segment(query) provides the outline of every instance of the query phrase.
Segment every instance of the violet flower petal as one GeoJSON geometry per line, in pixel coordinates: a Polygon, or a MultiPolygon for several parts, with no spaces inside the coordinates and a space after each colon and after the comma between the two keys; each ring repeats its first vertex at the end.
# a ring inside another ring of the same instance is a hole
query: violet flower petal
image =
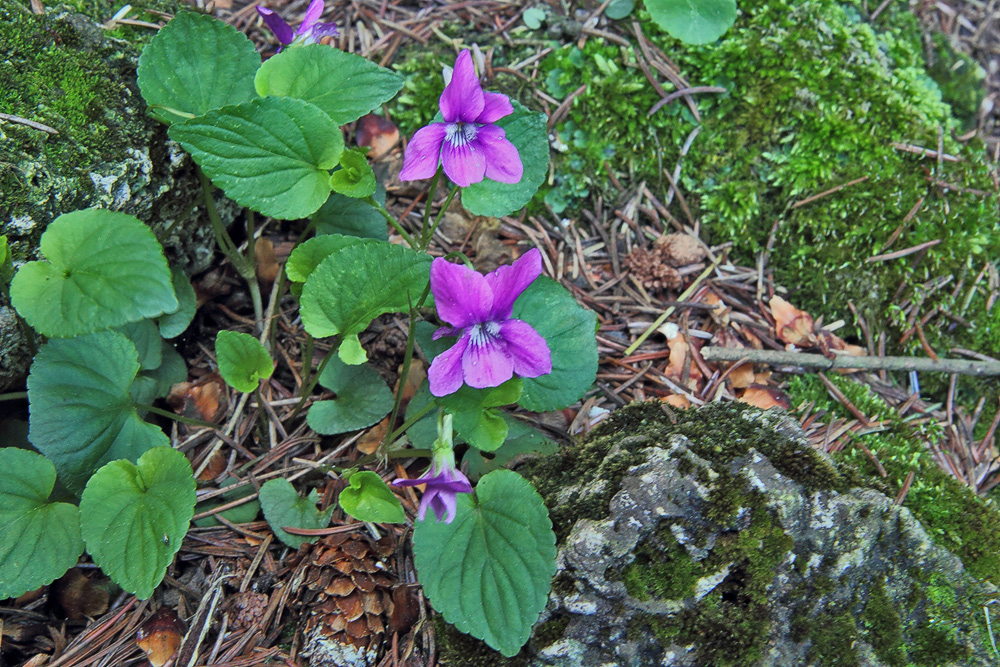
{"type": "Polygon", "coordinates": [[[320,18],[324,10],[324,0],[312,0],[303,16],[302,22],[295,33],[297,36],[309,33],[313,26],[320,18]]]}
{"type": "Polygon", "coordinates": [[[464,328],[480,322],[485,322],[489,315],[493,306],[493,294],[484,276],[464,265],[451,263],[442,258],[435,258],[432,262],[430,273],[430,282],[439,316],[446,322],[457,328],[464,328]]]}
{"type": "Polygon", "coordinates": [[[441,150],[446,134],[446,123],[433,123],[418,130],[407,145],[404,156],[404,163],[399,176],[401,181],[429,179],[436,173],[440,160],[441,150]]]}
{"type": "MultiPolygon", "coordinates": [[[[486,161],[478,138],[468,142],[457,145],[445,140],[442,146],[441,162],[445,173],[455,184],[461,187],[467,187],[471,184],[481,182],[485,175],[487,167],[486,161]]],[[[488,126],[477,129],[480,132],[488,126]]]]}
{"type": "Polygon", "coordinates": [[[493,321],[510,319],[514,302],[532,282],[542,274],[542,258],[539,249],[533,248],[516,260],[513,264],[502,266],[484,277],[493,294],[493,305],[488,318],[493,321]]]}
{"type": "Polygon", "coordinates": [[[547,374],[552,371],[551,353],[546,341],[532,326],[522,320],[510,319],[501,323],[499,336],[506,342],[506,350],[513,362],[513,371],[522,377],[531,378],[547,374]]]}
{"type": "Polygon", "coordinates": [[[439,99],[439,106],[445,121],[449,123],[456,122],[475,122],[484,109],[485,105],[485,100],[482,88],[476,75],[471,53],[467,50],[463,50],[459,55],[455,64],[451,80],[445,88],[439,99]]]}
{"type": "Polygon", "coordinates": [[[322,38],[327,37],[336,37],[340,34],[336,24],[332,22],[318,22],[313,25],[309,34],[309,38],[315,43],[319,43],[322,38]]]}
{"type": "Polygon", "coordinates": [[[444,352],[435,357],[428,369],[428,381],[431,394],[438,397],[448,395],[457,391],[463,384],[462,359],[469,343],[469,334],[464,334],[457,343],[444,352]]]}
{"type": "Polygon", "coordinates": [[[443,337],[456,336],[462,333],[462,329],[453,327],[439,327],[432,335],[432,340],[438,340],[443,337]]]}
{"type": "Polygon", "coordinates": [[[258,6],[257,10],[260,15],[268,27],[282,45],[288,45],[294,40],[295,34],[290,25],[274,12],[267,8],[258,6]]]}
{"type": "Polygon", "coordinates": [[[505,342],[484,332],[480,341],[476,341],[470,337],[470,342],[462,358],[462,369],[465,381],[470,387],[477,388],[497,387],[513,377],[513,362],[507,351],[505,342]]]}
{"type": "Polygon", "coordinates": [[[483,110],[474,122],[484,124],[493,123],[502,118],[513,113],[513,107],[508,97],[500,93],[488,92],[484,92],[485,105],[483,110]]]}
{"type": "Polygon", "coordinates": [[[438,493],[436,500],[440,502],[434,505],[435,513],[439,523],[441,520],[441,514],[438,510],[438,505],[440,505],[444,511],[445,515],[445,523],[450,524],[455,518],[457,511],[457,496],[453,493],[438,493]]]}
{"type": "Polygon", "coordinates": [[[510,141],[506,139],[504,130],[497,125],[484,125],[478,129],[476,141],[486,163],[485,177],[495,181],[512,184],[520,182],[523,174],[523,165],[516,148],[510,141]]]}

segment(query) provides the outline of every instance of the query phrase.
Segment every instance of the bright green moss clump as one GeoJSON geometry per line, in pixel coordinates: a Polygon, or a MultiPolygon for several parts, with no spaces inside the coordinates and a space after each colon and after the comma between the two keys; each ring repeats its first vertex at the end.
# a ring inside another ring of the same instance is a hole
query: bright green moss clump
{"type": "MultiPolygon", "coordinates": [[[[950,76],[939,68],[952,66],[959,57],[943,47],[933,70],[927,71],[918,21],[903,5],[893,5],[872,24],[862,16],[862,2],[829,0],[751,0],[740,3],[741,16],[718,43],[694,47],[673,40],[645,21],[643,32],[674,60],[692,86],[723,86],[728,94],[699,94],[700,126],[681,100],[646,117],[658,97],[636,65],[634,50],[590,40],[582,51],[572,44],[556,50],[541,64],[549,94],[559,99],[587,83],[565,120],[558,122],[554,176],[545,200],[558,210],[574,211],[582,192],[600,192],[613,201],[620,196],[606,176],[608,166],[632,195],[639,182],[645,181],[653,193],[663,195],[668,185],[662,173],[680,162],[683,189],[710,242],[733,241],[737,260],[753,263],[777,220],[777,244],[768,261],[780,283],[796,291],[791,300],[817,315],[847,317],[851,300],[871,322],[892,322],[896,340],[906,318],[889,303],[927,297],[921,313],[951,302],[951,288],[934,291],[923,285],[936,277],[954,275],[952,285],[974,278],[1000,240],[994,197],[933,186],[936,179],[991,194],[990,168],[978,144],[963,148],[951,137],[977,103],[975,82],[980,73],[968,62],[950,76]],[[864,260],[879,253],[920,198],[924,201],[891,249],[896,250],[934,240],[942,240],[917,262],[914,257],[869,265],[864,260]],[[939,129],[947,152],[961,155],[965,162],[942,164],[894,149],[894,142],[937,148],[939,129]],[[792,210],[797,201],[860,178],[868,180],[792,210]],[[680,150],[696,128],[698,132],[684,158],[680,150]]],[[[952,344],[971,345],[969,333],[959,325],[928,328],[932,346],[944,337],[952,344]]],[[[964,316],[977,324],[983,311],[974,303],[964,316]]]]}

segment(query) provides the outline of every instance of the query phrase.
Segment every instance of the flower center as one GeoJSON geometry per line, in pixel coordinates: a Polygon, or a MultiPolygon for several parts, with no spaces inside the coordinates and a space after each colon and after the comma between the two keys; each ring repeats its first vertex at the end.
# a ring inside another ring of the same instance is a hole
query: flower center
{"type": "Polygon", "coordinates": [[[478,127],[470,123],[456,122],[447,124],[446,129],[446,135],[445,139],[454,146],[459,147],[463,146],[473,141],[477,135],[478,127]]]}
{"type": "Polygon", "coordinates": [[[499,323],[492,321],[486,323],[473,325],[470,330],[470,341],[472,345],[479,347],[484,345],[499,337],[500,329],[499,323]]]}

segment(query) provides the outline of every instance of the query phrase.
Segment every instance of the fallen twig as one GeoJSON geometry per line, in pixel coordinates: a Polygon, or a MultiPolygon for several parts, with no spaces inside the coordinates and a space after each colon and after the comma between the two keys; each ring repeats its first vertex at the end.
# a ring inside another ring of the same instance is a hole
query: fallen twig
{"type": "Polygon", "coordinates": [[[941,358],[937,360],[921,357],[883,357],[840,355],[830,358],[817,354],[739,348],[705,347],[700,351],[705,361],[737,361],[746,359],[754,363],[773,365],[806,367],[824,369],[847,369],[933,372],[954,373],[979,377],[1000,376],[1000,363],[941,358]]]}

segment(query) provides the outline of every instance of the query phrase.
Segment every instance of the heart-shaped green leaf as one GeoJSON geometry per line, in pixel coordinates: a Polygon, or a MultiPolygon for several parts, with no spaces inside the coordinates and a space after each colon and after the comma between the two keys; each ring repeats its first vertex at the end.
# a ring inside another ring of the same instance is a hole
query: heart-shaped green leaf
{"type": "Polygon", "coordinates": [[[303,289],[301,301],[301,317],[307,332],[317,338],[340,334],[344,336],[355,335],[364,330],[374,318],[384,313],[404,311],[417,302],[428,285],[431,256],[399,246],[376,242],[352,245],[332,253],[311,273],[303,289]]]}
{"type": "Polygon", "coordinates": [[[161,246],[149,228],[133,216],[100,209],[88,209],[61,215],[52,222],[41,236],[40,249],[46,260],[26,263],[15,275],[11,285],[11,301],[16,310],[37,331],[48,337],[69,337],[115,327],[176,310],[178,305],[170,279],[170,273],[161,246]]]}
{"type": "Polygon", "coordinates": [[[308,240],[298,245],[291,253],[286,264],[286,272],[290,280],[294,282],[304,283],[315,268],[331,254],[345,247],[363,242],[363,239],[352,236],[345,236],[338,234],[324,234],[308,240]]]}
{"type": "Polygon", "coordinates": [[[304,101],[286,97],[268,97],[216,110],[171,126],[168,135],[184,147],[214,183],[236,202],[263,214],[282,219],[296,219],[315,213],[330,194],[329,171],[337,164],[344,146],[342,132],[321,109],[304,101]]]}
{"type": "Polygon", "coordinates": [[[376,523],[404,523],[406,518],[401,502],[377,473],[370,471],[360,471],[352,474],[349,479],[349,486],[342,491],[338,501],[341,508],[351,516],[361,521],[376,523]]]}
{"type": "Polygon", "coordinates": [[[285,544],[296,549],[304,543],[314,543],[319,537],[306,537],[293,535],[284,531],[282,527],[290,527],[308,529],[320,529],[328,526],[335,508],[332,506],[321,512],[316,507],[319,497],[316,489],[312,489],[306,498],[300,497],[290,482],[284,479],[273,479],[261,486],[258,497],[266,519],[275,535],[285,544]]]}
{"type": "Polygon", "coordinates": [[[463,467],[467,472],[469,479],[474,481],[489,472],[506,467],[516,457],[526,455],[548,455],[558,452],[558,445],[544,436],[541,432],[528,426],[516,418],[508,414],[502,414],[508,426],[507,438],[488,460],[476,450],[471,448],[467,450],[463,458],[463,467]]]}
{"type": "Polygon", "coordinates": [[[196,500],[196,484],[190,464],[184,455],[169,447],[157,447],[144,453],[135,464],[127,461],[112,461],[96,472],[88,482],[80,503],[82,534],[90,556],[112,580],[124,589],[142,599],[149,598],[162,579],[189,528],[196,500]]]}
{"type": "Polygon", "coordinates": [[[175,268],[172,272],[172,282],[178,303],[177,309],[158,318],[158,323],[161,336],[166,339],[174,338],[185,331],[193,319],[197,309],[197,297],[189,279],[182,270],[175,268]]]}
{"type": "Polygon", "coordinates": [[[524,379],[524,391],[518,404],[529,410],[540,412],[562,409],[578,400],[592,385],[596,378],[598,358],[595,334],[596,315],[580,306],[562,286],[546,277],[540,277],[533,282],[514,304],[513,317],[528,322],[546,340],[552,355],[552,373],[538,377],[524,379]]]}
{"type": "Polygon", "coordinates": [[[32,445],[52,461],[63,483],[74,492],[81,491],[92,473],[107,462],[118,459],[133,461],[152,447],[169,445],[169,440],[158,426],[144,422],[139,416],[128,392],[140,369],[134,345],[119,332],[102,332],[70,339],[52,339],[40,349],[32,365],[27,383],[30,406],[30,438],[32,445]]]}
{"type": "Polygon", "coordinates": [[[677,39],[689,44],[703,44],[715,41],[732,26],[736,18],[737,8],[735,0],[646,0],[646,7],[657,26],[677,39]]]}
{"type": "MultiPolygon", "coordinates": [[[[311,218],[318,234],[342,234],[348,236],[375,239],[385,241],[389,239],[385,219],[377,209],[366,201],[351,198],[333,192],[329,199],[311,218]]],[[[384,206],[386,199],[386,191],[382,183],[376,183],[375,200],[384,206]]]]}
{"type": "Polygon", "coordinates": [[[462,189],[461,204],[470,212],[476,215],[498,217],[510,214],[524,207],[536,192],[548,173],[549,151],[547,120],[545,115],[531,111],[516,101],[511,99],[514,110],[512,114],[499,120],[496,124],[505,130],[506,138],[517,148],[523,167],[522,179],[517,184],[508,184],[486,179],[462,189]]]}
{"type": "Polygon", "coordinates": [[[403,81],[400,76],[362,57],[319,44],[287,49],[266,61],[258,70],[254,83],[259,94],[293,97],[312,103],[321,108],[338,125],[343,125],[354,121],[393,98],[402,87],[403,81]]]}
{"type": "Polygon", "coordinates": [[[330,175],[330,184],[333,191],[351,198],[365,198],[374,194],[376,187],[375,175],[364,154],[358,150],[346,150],[341,156],[340,164],[341,168],[330,175]]]}
{"type": "Polygon", "coordinates": [[[150,320],[141,320],[141,321],[128,324],[118,328],[117,331],[125,336],[136,346],[141,371],[154,370],[162,364],[162,341],[157,326],[150,320]]]}
{"type": "Polygon", "coordinates": [[[16,597],[53,581],[75,564],[84,547],[80,534],[80,517],[78,507],[67,503],[48,501],[56,480],[56,472],[52,463],[37,453],[22,449],[4,448],[0,450],[0,470],[5,471],[0,477],[0,599],[16,597]]]}
{"type": "Polygon", "coordinates": [[[508,425],[500,411],[495,408],[517,402],[522,393],[523,379],[515,377],[497,387],[484,389],[476,389],[463,385],[457,392],[437,399],[439,404],[454,415],[454,430],[469,444],[483,451],[494,451],[503,444],[508,434],[508,425]]]}
{"type": "Polygon", "coordinates": [[[482,477],[476,487],[474,500],[471,494],[458,494],[456,518],[449,524],[427,518],[417,523],[413,537],[414,557],[420,583],[434,608],[461,631],[479,638],[508,657],[514,656],[528,639],[532,626],[545,606],[555,568],[555,538],[546,508],[530,483],[512,471],[497,470],[482,477]]]}
{"type": "Polygon", "coordinates": [[[256,97],[252,81],[261,60],[252,42],[241,32],[229,25],[210,16],[191,12],[180,12],[156,34],[143,50],[138,65],[138,85],[152,115],[162,122],[169,123],[204,114],[210,110],[247,101],[256,97]]]}
{"type": "Polygon", "coordinates": [[[253,336],[243,333],[223,330],[218,332],[215,346],[219,373],[228,384],[239,391],[248,393],[258,389],[260,381],[270,377],[274,369],[273,361],[265,347],[253,336]]]}
{"type": "Polygon", "coordinates": [[[373,425],[390,412],[393,404],[393,395],[376,370],[368,365],[347,365],[337,357],[331,357],[327,363],[319,379],[320,384],[334,392],[337,398],[316,402],[310,407],[307,416],[308,425],[319,434],[332,435],[360,429],[373,425]]]}

